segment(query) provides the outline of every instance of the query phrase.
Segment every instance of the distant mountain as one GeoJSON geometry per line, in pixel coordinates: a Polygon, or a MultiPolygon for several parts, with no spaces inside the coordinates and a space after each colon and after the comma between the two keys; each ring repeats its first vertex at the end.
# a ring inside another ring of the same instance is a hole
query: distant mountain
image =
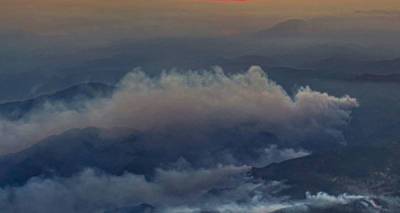
{"type": "Polygon", "coordinates": [[[313,63],[310,67],[317,69],[338,72],[344,72],[350,74],[350,73],[355,74],[361,74],[384,75],[388,75],[398,73],[400,73],[400,58],[391,59],[387,60],[360,60],[355,57],[353,53],[353,57],[330,57],[320,61],[313,63]]]}
{"type": "Polygon", "coordinates": [[[370,62],[366,64],[365,64],[363,68],[366,69],[373,71],[376,71],[373,73],[400,73],[400,58],[394,58],[396,59],[383,60],[370,62]]]}
{"type": "Polygon", "coordinates": [[[256,36],[265,37],[284,37],[300,35],[319,32],[321,29],[312,23],[305,20],[299,19],[290,19],[276,24],[270,28],[265,30],[260,31],[255,34],[256,36]]]}
{"type": "Polygon", "coordinates": [[[390,74],[377,74],[365,73],[367,74],[362,74],[357,76],[353,78],[353,80],[358,81],[362,81],[379,82],[385,82],[400,83],[400,73],[390,74]]]}
{"type": "Polygon", "coordinates": [[[0,117],[10,120],[16,120],[20,119],[26,115],[48,103],[53,104],[61,104],[67,107],[72,108],[77,108],[83,104],[88,100],[101,97],[110,97],[112,94],[115,88],[111,86],[101,83],[84,83],[78,85],[72,86],[63,90],[50,94],[38,96],[38,97],[27,100],[18,101],[3,103],[0,104],[0,117]]]}
{"type": "Polygon", "coordinates": [[[390,143],[386,144],[357,146],[346,148],[324,153],[314,154],[309,156],[267,166],[263,168],[255,168],[252,172],[253,176],[267,180],[284,180],[292,187],[285,192],[297,196],[302,196],[306,191],[315,192],[324,191],[332,194],[345,192],[350,193],[373,194],[391,196],[400,196],[400,163],[399,159],[400,149],[400,143],[390,143]]]}

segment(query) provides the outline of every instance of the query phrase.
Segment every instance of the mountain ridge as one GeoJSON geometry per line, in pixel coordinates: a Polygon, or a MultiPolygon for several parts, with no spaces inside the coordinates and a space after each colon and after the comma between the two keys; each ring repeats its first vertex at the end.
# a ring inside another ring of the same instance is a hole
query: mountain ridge
{"type": "Polygon", "coordinates": [[[74,85],[62,90],[59,90],[53,93],[41,95],[30,99],[17,101],[13,101],[0,103],[0,117],[4,119],[11,120],[18,120],[22,118],[38,108],[43,107],[46,103],[55,104],[61,104],[69,108],[73,108],[77,109],[86,101],[91,100],[97,98],[102,98],[111,97],[116,87],[101,83],[92,82],[90,83],[85,83],[74,85]]]}
{"type": "Polygon", "coordinates": [[[400,163],[397,159],[400,152],[400,143],[393,142],[382,145],[361,145],[343,148],[328,152],[314,154],[304,157],[290,160],[280,163],[275,163],[263,168],[253,168],[251,174],[252,176],[266,180],[283,180],[292,187],[288,190],[291,194],[303,196],[306,191],[315,192],[322,191],[333,194],[342,192],[355,193],[375,194],[389,196],[398,196],[400,189],[400,163]]]}

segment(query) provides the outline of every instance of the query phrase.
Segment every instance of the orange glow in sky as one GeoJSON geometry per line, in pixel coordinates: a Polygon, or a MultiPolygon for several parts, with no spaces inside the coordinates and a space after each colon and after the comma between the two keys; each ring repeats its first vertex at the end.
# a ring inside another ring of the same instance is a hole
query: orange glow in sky
{"type": "Polygon", "coordinates": [[[212,0],[112,0],[57,0],[4,0],[0,9],[0,26],[40,32],[53,31],[59,33],[64,31],[73,32],[81,29],[86,30],[106,25],[116,28],[132,30],[137,30],[141,33],[150,32],[162,32],[166,34],[172,34],[178,32],[189,32],[193,34],[227,32],[239,32],[265,28],[285,19],[296,18],[306,19],[315,17],[332,16],[340,17],[349,16],[354,16],[356,11],[400,11],[400,0],[337,0],[333,1],[323,0],[212,0]]]}

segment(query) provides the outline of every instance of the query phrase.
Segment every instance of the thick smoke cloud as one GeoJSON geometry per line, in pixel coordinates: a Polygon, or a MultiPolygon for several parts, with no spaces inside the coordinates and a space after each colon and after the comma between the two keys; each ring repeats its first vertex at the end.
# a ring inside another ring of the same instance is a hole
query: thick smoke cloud
{"type": "MultiPolygon", "coordinates": [[[[62,177],[35,177],[20,186],[8,186],[0,189],[0,209],[6,212],[55,212],[111,212],[128,211],[141,205],[157,212],[257,212],[269,213],[288,212],[309,212],[315,209],[326,209],[360,203],[367,209],[374,211],[381,208],[372,197],[346,194],[335,196],[324,193],[306,194],[304,199],[296,200],[278,194],[289,187],[282,182],[266,182],[248,177],[251,166],[262,166],[308,155],[310,152],[298,147],[286,147],[279,143],[295,144],[300,142],[316,140],[320,143],[333,141],[345,142],[341,131],[351,117],[351,111],[358,106],[357,100],[348,96],[336,97],[320,92],[314,91],[307,87],[301,88],[291,96],[281,87],[269,79],[260,67],[251,67],[246,73],[226,75],[219,67],[212,71],[192,72],[166,72],[156,77],[147,76],[140,70],[136,70],[124,77],[118,85],[118,89],[111,98],[89,101],[82,110],[72,110],[62,105],[48,104],[23,119],[15,121],[0,120],[0,133],[3,139],[0,143],[0,153],[7,153],[24,149],[51,135],[58,134],[72,128],[96,127],[101,129],[101,137],[118,136],[127,133],[138,133],[140,140],[133,143],[134,147],[146,150],[138,154],[140,162],[155,161],[157,156],[165,150],[165,156],[173,156],[171,162],[153,166],[154,174],[145,176],[128,172],[119,176],[94,169],[87,169],[79,173],[62,177]],[[261,143],[250,135],[262,135],[261,143]],[[262,142],[271,139],[271,144],[262,142]]],[[[94,138],[89,145],[101,141],[119,144],[112,139],[94,138]]],[[[70,135],[60,135],[61,141],[70,135]]],[[[86,134],[84,130],[76,133],[86,134]]]]}
{"type": "Polygon", "coordinates": [[[167,72],[158,77],[151,78],[138,69],[126,75],[120,82],[119,89],[111,98],[92,101],[87,104],[85,109],[79,111],[71,110],[59,105],[47,105],[29,116],[17,121],[0,120],[0,134],[2,138],[0,145],[0,153],[14,152],[27,147],[48,136],[60,133],[70,128],[97,127],[103,128],[126,127],[142,132],[159,133],[167,133],[188,141],[202,140],[218,129],[230,129],[242,127],[239,131],[266,132],[274,134],[283,140],[292,141],[302,141],[312,137],[324,140],[343,141],[341,129],[350,119],[351,110],[358,106],[357,100],[347,96],[339,98],[331,96],[325,93],[314,91],[307,87],[301,88],[292,98],[278,85],[269,79],[261,68],[256,66],[251,68],[244,74],[226,75],[219,67],[212,71],[195,72],[189,71],[185,73],[167,72]]]}

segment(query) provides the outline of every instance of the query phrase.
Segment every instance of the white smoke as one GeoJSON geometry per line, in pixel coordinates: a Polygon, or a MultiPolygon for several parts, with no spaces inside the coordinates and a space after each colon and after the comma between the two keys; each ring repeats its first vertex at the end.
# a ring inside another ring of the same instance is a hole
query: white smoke
{"type": "Polygon", "coordinates": [[[307,151],[303,150],[297,150],[290,148],[282,148],[282,149],[275,145],[272,145],[263,150],[263,151],[259,156],[261,157],[255,161],[252,165],[252,166],[256,167],[260,167],[268,165],[272,163],[277,163],[292,159],[304,157],[310,155],[311,153],[307,151]]]}
{"type": "MultiPolygon", "coordinates": [[[[222,213],[239,213],[243,212],[256,213],[304,213],[321,212],[321,210],[328,210],[331,208],[339,209],[349,204],[358,202],[360,205],[357,209],[349,210],[349,212],[365,212],[376,213],[384,211],[387,212],[395,212],[400,207],[395,204],[389,209],[384,209],[375,202],[373,197],[360,195],[341,194],[337,196],[326,194],[328,193],[320,192],[314,195],[307,193],[305,199],[301,200],[293,200],[281,198],[282,199],[275,198],[263,199],[261,200],[259,196],[247,202],[241,203],[236,202],[220,203],[214,203],[214,206],[210,205],[201,205],[192,207],[186,206],[170,207],[163,210],[162,212],[169,213],[199,213],[210,209],[215,212],[222,213]]],[[[393,198],[379,198],[390,202],[393,198]]],[[[322,211],[326,213],[331,211],[322,211]]],[[[342,212],[348,212],[347,210],[342,212]]],[[[333,210],[332,212],[337,212],[333,210]]]]}
{"type": "Polygon", "coordinates": [[[18,121],[0,121],[0,153],[6,153],[18,151],[31,145],[48,136],[60,133],[70,128],[97,127],[105,128],[126,127],[145,132],[166,132],[179,135],[188,139],[198,136],[206,137],[209,132],[218,129],[229,129],[244,125],[251,125],[251,132],[262,131],[272,133],[285,140],[293,140],[300,141],[309,137],[328,138],[333,138],[338,141],[343,141],[341,129],[350,119],[351,110],[358,106],[357,100],[348,96],[337,98],[324,93],[314,91],[307,87],[301,88],[292,98],[278,85],[269,79],[261,68],[255,66],[250,68],[248,72],[242,74],[226,75],[221,69],[217,68],[213,71],[196,72],[190,71],[185,73],[167,72],[158,77],[151,78],[138,69],[126,75],[119,84],[120,89],[114,94],[112,98],[92,101],[86,105],[86,109],[78,111],[67,109],[62,106],[48,105],[30,116],[18,121]]]}

